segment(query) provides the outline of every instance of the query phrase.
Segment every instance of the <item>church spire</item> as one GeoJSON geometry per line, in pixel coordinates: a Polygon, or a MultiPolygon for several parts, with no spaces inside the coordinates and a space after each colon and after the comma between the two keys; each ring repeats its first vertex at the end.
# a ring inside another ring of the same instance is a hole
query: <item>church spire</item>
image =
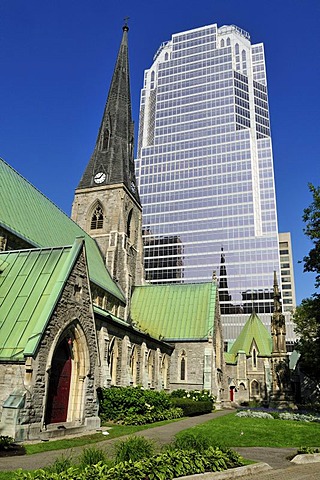
{"type": "Polygon", "coordinates": [[[273,291],[274,307],[272,316],[271,321],[271,333],[273,341],[272,354],[281,354],[286,353],[286,329],[285,318],[283,314],[280,299],[280,293],[277,278],[276,271],[274,271],[274,280],[273,291]]]}
{"type": "Polygon", "coordinates": [[[225,262],[225,256],[224,251],[222,246],[221,249],[220,267],[219,272],[219,297],[221,313],[226,314],[231,312],[232,307],[227,303],[231,301],[231,296],[228,291],[227,272],[225,262]]]}
{"type": "Polygon", "coordinates": [[[122,38],[104,111],[94,150],[90,160],[79,184],[77,189],[85,189],[93,187],[118,184],[123,184],[131,193],[140,204],[140,202],[135,178],[133,153],[134,141],[134,126],[131,114],[131,105],[129,71],[128,50],[128,25],[125,21],[122,38]]]}

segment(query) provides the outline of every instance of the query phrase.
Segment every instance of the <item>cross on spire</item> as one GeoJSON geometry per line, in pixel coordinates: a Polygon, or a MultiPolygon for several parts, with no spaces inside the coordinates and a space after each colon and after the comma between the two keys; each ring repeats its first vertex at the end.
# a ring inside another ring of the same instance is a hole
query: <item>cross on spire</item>
{"type": "Polygon", "coordinates": [[[124,32],[125,30],[128,31],[129,29],[128,25],[128,21],[130,17],[128,16],[127,16],[122,20],[124,20],[124,24],[123,28],[124,32]]]}

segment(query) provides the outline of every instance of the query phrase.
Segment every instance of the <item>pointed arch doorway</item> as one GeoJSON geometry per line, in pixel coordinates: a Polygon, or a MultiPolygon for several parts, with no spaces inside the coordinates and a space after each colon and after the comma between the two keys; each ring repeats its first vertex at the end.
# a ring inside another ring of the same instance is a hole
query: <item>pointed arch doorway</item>
{"type": "Polygon", "coordinates": [[[48,398],[46,413],[46,424],[66,422],[68,413],[69,398],[72,369],[72,360],[70,347],[66,338],[64,338],[58,346],[53,357],[52,362],[51,371],[49,379],[48,398]]]}

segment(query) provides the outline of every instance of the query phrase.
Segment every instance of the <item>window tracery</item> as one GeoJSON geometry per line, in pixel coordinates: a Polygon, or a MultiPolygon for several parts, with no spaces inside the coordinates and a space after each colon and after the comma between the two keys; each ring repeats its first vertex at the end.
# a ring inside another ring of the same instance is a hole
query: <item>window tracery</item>
{"type": "Polygon", "coordinates": [[[90,226],[91,230],[98,229],[102,229],[103,227],[104,219],[103,214],[103,210],[100,204],[98,204],[94,210],[91,218],[91,222],[90,226]]]}

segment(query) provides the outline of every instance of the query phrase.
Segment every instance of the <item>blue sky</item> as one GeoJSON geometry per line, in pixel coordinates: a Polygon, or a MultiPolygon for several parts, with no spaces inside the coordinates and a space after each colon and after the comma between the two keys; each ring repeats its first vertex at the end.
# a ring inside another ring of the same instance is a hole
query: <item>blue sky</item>
{"type": "Polygon", "coordinates": [[[302,211],[312,200],[308,187],[308,181],[320,186],[320,142],[319,128],[320,96],[320,0],[272,0],[261,2],[250,0],[165,0],[160,2],[134,0],[0,0],[0,156],[17,170],[69,215],[73,194],[92,152],[97,134],[122,33],[123,18],[129,15],[129,47],[133,117],[138,126],[139,99],[144,70],[151,65],[153,56],[162,42],[170,39],[173,33],[209,24],[234,24],[249,32],[253,43],[265,43],[278,211],[279,231],[290,231],[292,236],[295,270],[297,301],[314,293],[314,278],[312,274],[302,272],[303,268],[299,262],[312,246],[303,233],[302,211]]]}

